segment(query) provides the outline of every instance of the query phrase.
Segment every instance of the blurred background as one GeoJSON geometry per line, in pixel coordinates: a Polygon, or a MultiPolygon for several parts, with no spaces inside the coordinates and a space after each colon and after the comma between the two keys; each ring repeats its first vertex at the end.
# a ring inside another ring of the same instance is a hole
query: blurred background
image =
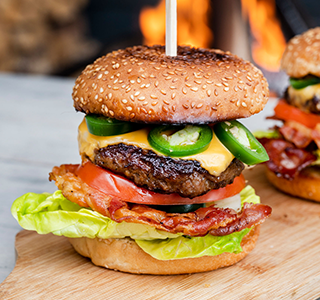
{"type": "MultiPolygon", "coordinates": [[[[70,77],[76,77],[86,65],[94,61],[94,59],[110,51],[125,47],[141,44],[165,44],[165,0],[67,0],[0,0],[0,72],[40,74],[70,77]]],[[[178,44],[200,47],[218,48],[230,51],[245,59],[250,60],[263,70],[274,93],[279,93],[286,76],[279,71],[280,59],[288,40],[292,37],[305,31],[309,28],[320,26],[320,0],[177,0],[178,10],[178,44]]]]}

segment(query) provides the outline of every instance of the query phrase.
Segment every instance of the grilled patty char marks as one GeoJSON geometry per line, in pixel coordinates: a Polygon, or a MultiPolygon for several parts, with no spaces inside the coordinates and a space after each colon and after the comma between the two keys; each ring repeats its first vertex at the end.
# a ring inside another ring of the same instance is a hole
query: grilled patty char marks
{"type": "Polygon", "coordinates": [[[120,143],[95,150],[95,164],[114,172],[122,175],[131,180],[138,186],[160,193],[178,193],[181,197],[193,198],[204,194],[213,189],[218,189],[224,187],[228,184],[232,183],[235,177],[240,175],[244,167],[243,163],[235,158],[224,172],[217,176],[212,175],[200,165],[199,161],[191,160],[173,159],[169,157],[161,156],[150,150],[143,149],[136,146],[120,143]]]}

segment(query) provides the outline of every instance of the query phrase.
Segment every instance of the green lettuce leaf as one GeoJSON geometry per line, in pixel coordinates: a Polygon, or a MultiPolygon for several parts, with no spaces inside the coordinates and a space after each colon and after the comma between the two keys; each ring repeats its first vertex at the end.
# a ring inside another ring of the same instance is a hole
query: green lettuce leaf
{"type": "Polygon", "coordinates": [[[253,134],[257,139],[261,138],[265,138],[274,139],[279,138],[281,136],[278,131],[279,130],[268,130],[264,131],[260,130],[261,131],[257,131],[253,132],[253,134]]]}
{"type": "Polygon", "coordinates": [[[129,224],[125,222],[118,223],[104,216],[99,213],[88,208],[84,208],[66,199],[59,190],[51,194],[43,193],[45,194],[28,193],[15,200],[10,211],[14,217],[24,229],[37,231],[37,233],[42,234],[52,233],[59,236],[64,236],[74,238],[82,237],[95,238],[95,237],[104,239],[109,238],[119,238],[130,237],[134,239],[138,238],[143,239],[159,239],[174,238],[180,235],[158,230],[153,227],[142,224],[131,223],[129,224]]]}
{"type": "MultiPolygon", "coordinates": [[[[174,234],[159,230],[147,225],[123,222],[119,223],[115,222],[99,213],[87,208],[84,208],[68,200],[62,194],[60,190],[52,194],[44,193],[45,194],[28,193],[15,200],[12,206],[11,211],[14,217],[24,229],[37,231],[40,234],[52,233],[59,236],[64,236],[72,238],[86,237],[91,238],[120,238],[129,237],[135,240],[137,243],[145,252],[158,259],[174,259],[190,257],[198,257],[206,255],[216,255],[226,252],[238,253],[242,251],[240,244],[243,237],[251,229],[248,229],[225,236],[217,237],[209,234],[204,237],[187,237],[180,234],[174,234]]],[[[250,186],[246,186],[240,193],[242,203],[247,202],[259,203],[259,197],[255,194],[254,189],[250,186]]]]}

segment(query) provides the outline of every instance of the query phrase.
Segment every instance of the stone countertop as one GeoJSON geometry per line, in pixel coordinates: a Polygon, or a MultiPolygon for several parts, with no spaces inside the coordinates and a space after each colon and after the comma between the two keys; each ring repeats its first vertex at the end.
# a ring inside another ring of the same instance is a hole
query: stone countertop
{"type": "MultiPolygon", "coordinates": [[[[0,190],[1,194],[0,205],[0,283],[4,280],[14,268],[15,262],[15,252],[14,243],[16,233],[22,229],[10,213],[11,205],[15,199],[27,192],[52,192],[56,190],[54,183],[48,181],[48,174],[53,166],[65,163],[79,163],[80,159],[78,151],[77,136],[77,128],[83,117],[83,114],[75,112],[71,96],[74,79],[67,79],[63,78],[0,73],[0,145],[0,190]]],[[[266,121],[264,117],[272,115],[272,110],[276,101],[271,99],[263,112],[241,121],[253,131],[268,128],[273,125],[272,121],[266,121]]]]}

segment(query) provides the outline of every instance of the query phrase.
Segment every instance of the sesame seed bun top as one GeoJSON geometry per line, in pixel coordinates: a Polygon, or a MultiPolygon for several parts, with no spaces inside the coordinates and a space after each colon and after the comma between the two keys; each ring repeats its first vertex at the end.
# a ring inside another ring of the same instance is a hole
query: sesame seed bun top
{"type": "Polygon", "coordinates": [[[112,52],[98,59],[92,64],[88,66],[77,79],[72,94],[76,110],[88,113],[95,113],[118,119],[136,122],[159,123],[211,123],[219,121],[248,117],[261,111],[266,103],[269,95],[268,84],[261,71],[249,62],[229,53],[218,50],[200,49],[178,46],[178,55],[174,57],[166,56],[164,46],[138,46],[112,52]]]}
{"type": "Polygon", "coordinates": [[[320,77],[320,26],[309,30],[302,34],[296,36],[289,41],[286,48],[281,61],[281,68],[291,77],[297,78],[305,76],[309,74],[315,75],[320,77]]]}

